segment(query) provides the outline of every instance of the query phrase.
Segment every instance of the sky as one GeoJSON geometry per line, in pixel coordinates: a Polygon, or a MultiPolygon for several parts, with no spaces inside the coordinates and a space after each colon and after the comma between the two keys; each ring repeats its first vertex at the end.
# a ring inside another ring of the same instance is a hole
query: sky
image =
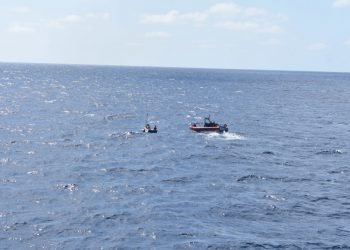
{"type": "Polygon", "coordinates": [[[57,1],[37,0],[0,0],[0,62],[79,64],[108,65],[207,68],[251,69],[350,72],[350,0],[193,0],[61,0],[57,1]]]}

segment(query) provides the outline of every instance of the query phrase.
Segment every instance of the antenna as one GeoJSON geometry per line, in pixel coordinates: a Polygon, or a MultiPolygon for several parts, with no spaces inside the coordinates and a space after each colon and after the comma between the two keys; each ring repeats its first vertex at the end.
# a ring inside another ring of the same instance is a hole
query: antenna
{"type": "Polygon", "coordinates": [[[149,123],[148,122],[148,114],[147,112],[146,117],[145,124],[149,123]]]}

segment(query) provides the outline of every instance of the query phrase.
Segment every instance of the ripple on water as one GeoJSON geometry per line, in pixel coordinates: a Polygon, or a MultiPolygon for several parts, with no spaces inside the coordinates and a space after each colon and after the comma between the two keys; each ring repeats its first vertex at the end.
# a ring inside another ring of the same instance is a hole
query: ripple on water
{"type": "Polygon", "coordinates": [[[253,182],[261,180],[264,181],[272,181],[291,182],[307,182],[312,181],[311,179],[307,178],[297,178],[283,177],[265,176],[257,175],[253,174],[249,174],[238,178],[237,181],[238,182],[253,182]]]}
{"type": "Polygon", "coordinates": [[[337,149],[333,149],[331,150],[323,150],[316,153],[316,155],[340,155],[344,153],[341,150],[337,149]]]}
{"type": "Polygon", "coordinates": [[[135,118],[135,115],[130,113],[127,113],[123,114],[118,114],[108,115],[103,119],[110,121],[121,119],[131,119],[135,118]]]}
{"type": "Polygon", "coordinates": [[[57,184],[56,187],[61,190],[63,190],[73,192],[78,190],[78,185],[76,184],[72,184],[68,183],[70,184],[57,184]]]}
{"type": "Polygon", "coordinates": [[[197,176],[193,177],[184,176],[182,177],[175,177],[168,179],[162,180],[162,182],[169,183],[182,184],[191,183],[195,180],[199,179],[201,177],[197,176]]]}

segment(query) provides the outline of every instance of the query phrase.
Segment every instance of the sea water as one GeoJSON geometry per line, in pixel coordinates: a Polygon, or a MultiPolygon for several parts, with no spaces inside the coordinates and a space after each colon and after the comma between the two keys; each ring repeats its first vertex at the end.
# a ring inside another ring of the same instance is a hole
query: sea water
{"type": "Polygon", "coordinates": [[[162,68],[24,64],[0,64],[0,249],[258,249],[350,249],[350,121],[350,74],[330,73],[162,68]],[[208,114],[215,122],[228,124],[229,132],[221,134],[199,134],[188,129],[191,122],[201,122],[208,114]],[[149,123],[158,127],[158,134],[141,133],[147,117],[149,123]]]}

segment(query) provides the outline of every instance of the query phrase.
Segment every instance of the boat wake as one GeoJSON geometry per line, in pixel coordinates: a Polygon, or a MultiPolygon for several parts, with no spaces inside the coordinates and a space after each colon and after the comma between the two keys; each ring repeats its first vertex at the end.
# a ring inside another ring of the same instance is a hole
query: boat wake
{"type": "Polygon", "coordinates": [[[142,132],[137,132],[130,131],[126,132],[120,132],[112,133],[108,135],[111,138],[118,138],[129,139],[134,137],[139,136],[143,134],[142,132]]]}
{"type": "Polygon", "coordinates": [[[203,134],[209,139],[229,140],[227,141],[235,140],[246,140],[246,138],[242,135],[236,134],[238,133],[229,132],[226,132],[222,133],[209,133],[203,134]]]}

